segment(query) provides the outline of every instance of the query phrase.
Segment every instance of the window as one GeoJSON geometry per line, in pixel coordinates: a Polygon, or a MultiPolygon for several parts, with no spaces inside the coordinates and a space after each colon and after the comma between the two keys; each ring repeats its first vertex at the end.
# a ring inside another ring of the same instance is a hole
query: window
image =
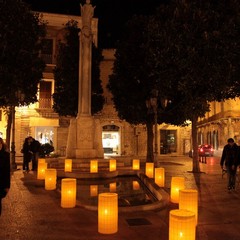
{"type": "Polygon", "coordinates": [[[44,60],[46,64],[52,64],[53,62],[53,39],[43,39],[42,43],[43,45],[42,49],[41,54],[42,59],[44,60]]]}
{"type": "Polygon", "coordinates": [[[52,87],[52,82],[46,81],[41,81],[40,84],[39,102],[39,108],[51,108],[51,103],[52,87]]]}

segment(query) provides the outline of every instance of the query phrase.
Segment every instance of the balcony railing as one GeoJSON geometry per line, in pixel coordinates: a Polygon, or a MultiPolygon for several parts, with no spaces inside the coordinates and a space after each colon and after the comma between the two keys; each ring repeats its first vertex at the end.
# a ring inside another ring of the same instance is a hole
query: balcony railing
{"type": "Polygon", "coordinates": [[[51,99],[52,98],[39,98],[39,108],[42,109],[52,108],[51,99]]]}

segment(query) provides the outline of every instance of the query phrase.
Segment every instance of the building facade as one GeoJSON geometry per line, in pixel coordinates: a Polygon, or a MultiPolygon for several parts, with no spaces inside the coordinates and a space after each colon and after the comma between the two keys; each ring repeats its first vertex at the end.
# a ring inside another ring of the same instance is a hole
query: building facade
{"type": "Polygon", "coordinates": [[[233,138],[238,144],[240,141],[240,131],[239,133],[240,125],[240,101],[237,97],[237,99],[228,100],[220,102],[210,102],[210,112],[206,113],[204,118],[199,119],[198,124],[198,140],[199,144],[211,144],[215,150],[221,151],[226,143],[228,138],[233,138]]]}
{"type": "MultiPolygon", "coordinates": [[[[15,126],[15,134],[16,156],[20,156],[20,153],[24,139],[30,135],[42,143],[52,143],[55,149],[54,153],[58,156],[65,156],[70,118],[66,117],[60,117],[52,110],[53,102],[52,95],[54,92],[54,77],[53,70],[56,64],[57,46],[58,40],[62,39],[64,32],[63,30],[66,23],[70,20],[74,20],[78,22],[81,29],[81,17],[67,15],[47,13],[42,13],[43,18],[47,23],[47,35],[44,41],[44,48],[41,54],[46,63],[46,68],[43,74],[43,78],[39,85],[38,98],[38,102],[29,106],[23,106],[16,107],[15,126]]],[[[102,112],[93,117],[99,121],[102,132],[102,145],[104,149],[104,155],[125,156],[146,156],[147,142],[147,133],[145,125],[132,125],[123,120],[120,120],[114,107],[111,94],[107,89],[107,83],[113,67],[115,49],[104,49],[103,54],[104,58],[100,66],[100,77],[104,91],[105,103],[102,112]]],[[[157,138],[158,146],[158,154],[187,154],[190,149],[191,138],[190,140],[191,131],[191,127],[179,127],[166,124],[158,125],[158,133],[157,138]]],[[[6,127],[6,118],[2,111],[0,117],[0,133],[5,139],[6,127]]],[[[97,36],[98,32],[98,19],[94,18],[92,24],[93,40],[96,45],[98,40],[97,36]]]]}

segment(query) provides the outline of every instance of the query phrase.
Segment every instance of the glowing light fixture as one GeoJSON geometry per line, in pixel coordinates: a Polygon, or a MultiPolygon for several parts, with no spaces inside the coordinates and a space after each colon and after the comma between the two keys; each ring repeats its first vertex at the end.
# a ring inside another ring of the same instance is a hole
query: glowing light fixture
{"type": "Polygon", "coordinates": [[[133,188],[133,190],[139,190],[140,188],[139,182],[138,181],[134,181],[132,182],[133,188]]]}
{"type": "Polygon", "coordinates": [[[165,169],[163,168],[155,168],[155,182],[158,186],[163,187],[165,186],[165,169]]]}
{"type": "Polygon", "coordinates": [[[45,171],[47,168],[47,163],[44,161],[39,161],[38,164],[37,175],[37,179],[39,179],[44,180],[45,178],[45,171]]]}
{"type": "Polygon", "coordinates": [[[90,185],[90,196],[93,197],[97,196],[98,194],[98,185],[90,185]]]}
{"type": "Polygon", "coordinates": [[[154,176],[154,163],[150,162],[147,162],[146,165],[146,176],[150,177],[148,178],[153,178],[154,176]]]}
{"type": "Polygon", "coordinates": [[[57,170],[52,168],[48,168],[50,169],[46,169],[45,172],[45,189],[48,190],[52,190],[56,189],[56,184],[57,174],[57,170]]]}
{"type": "Polygon", "coordinates": [[[114,183],[110,183],[109,188],[110,188],[110,192],[116,192],[116,182],[112,182],[114,183]]]}
{"type": "Polygon", "coordinates": [[[72,172],[72,159],[65,159],[65,172],[72,172]]]}
{"type": "Polygon", "coordinates": [[[65,178],[61,180],[61,207],[64,208],[74,208],[76,205],[76,182],[77,182],[75,178],[65,178]]]}
{"type": "Polygon", "coordinates": [[[114,193],[100,193],[98,196],[98,232],[104,234],[113,234],[117,232],[118,230],[118,194],[114,193]]]}
{"type": "Polygon", "coordinates": [[[132,164],[133,171],[134,170],[139,170],[140,168],[140,160],[138,159],[133,159],[132,164]]]}
{"type": "Polygon", "coordinates": [[[171,189],[170,194],[171,202],[175,203],[179,203],[179,192],[180,190],[185,188],[185,181],[184,177],[172,177],[171,180],[171,189]]]}
{"type": "Polygon", "coordinates": [[[183,209],[191,211],[195,213],[196,220],[196,224],[197,226],[198,218],[198,191],[195,189],[183,189],[179,191],[179,209],[183,209]]]}
{"type": "Polygon", "coordinates": [[[112,171],[116,171],[116,160],[114,159],[110,159],[109,162],[109,167],[110,173],[112,171]]]}
{"type": "Polygon", "coordinates": [[[196,230],[195,217],[195,213],[187,210],[177,209],[179,210],[171,210],[169,214],[169,240],[195,240],[196,230]]]}
{"type": "Polygon", "coordinates": [[[97,173],[98,171],[98,160],[91,160],[90,163],[90,172],[93,173],[97,173]]]}

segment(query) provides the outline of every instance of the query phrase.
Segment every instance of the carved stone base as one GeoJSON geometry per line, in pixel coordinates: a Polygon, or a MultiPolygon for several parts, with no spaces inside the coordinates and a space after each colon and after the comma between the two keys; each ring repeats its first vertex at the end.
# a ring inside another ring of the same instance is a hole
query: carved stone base
{"type": "Polygon", "coordinates": [[[67,145],[66,153],[66,157],[71,158],[76,158],[80,159],[87,158],[103,158],[102,135],[100,123],[98,119],[95,119],[91,116],[81,116],[79,117],[71,120],[69,130],[67,145]]]}

